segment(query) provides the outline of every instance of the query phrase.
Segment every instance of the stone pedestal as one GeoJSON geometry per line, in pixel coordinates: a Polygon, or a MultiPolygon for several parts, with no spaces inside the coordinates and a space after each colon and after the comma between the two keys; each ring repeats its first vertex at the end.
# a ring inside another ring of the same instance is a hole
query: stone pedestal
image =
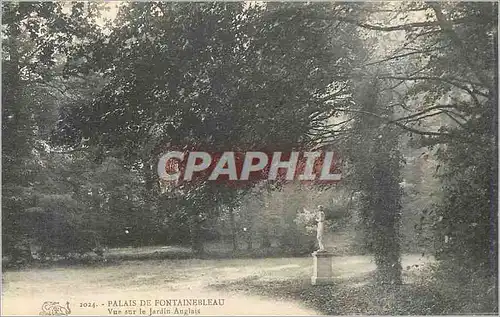
{"type": "Polygon", "coordinates": [[[311,279],[312,285],[324,285],[333,284],[332,261],[333,254],[327,251],[316,251],[312,253],[313,259],[313,275],[311,279]]]}

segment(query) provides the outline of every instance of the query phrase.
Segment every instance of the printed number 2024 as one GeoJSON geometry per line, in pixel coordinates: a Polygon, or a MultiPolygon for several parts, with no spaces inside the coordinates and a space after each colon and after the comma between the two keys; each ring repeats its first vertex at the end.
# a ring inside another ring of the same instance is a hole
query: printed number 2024
{"type": "Polygon", "coordinates": [[[80,307],[87,308],[95,308],[96,306],[96,304],[94,303],[90,303],[90,302],[88,303],[80,303],[80,307]]]}

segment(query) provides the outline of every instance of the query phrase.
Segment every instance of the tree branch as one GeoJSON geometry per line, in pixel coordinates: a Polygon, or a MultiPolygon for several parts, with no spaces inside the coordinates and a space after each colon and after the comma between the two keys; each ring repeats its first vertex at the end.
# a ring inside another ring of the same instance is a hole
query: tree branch
{"type": "Polygon", "coordinates": [[[446,45],[445,47],[441,47],[424,50],[417,51],[413,51],[406,53],[398,55],[391,56],[380,60],[368,63],[361,66],[370,66],[385,62],[392,60],[401,58],[413,55],[420,54],[428,53],[439,50],[440,49],[446,48],[446,45]]]}
{"type": "Polygon", "coordinates": [[[409,127],[403,124],[398,121],[395,121],[391,119],[368,111],[349,109],[338,109],[338,111],[347,112],[360,113],[368,115],[373,116],[380,119],[386,123],[387,124],[393,124],[405,130],[416,134],[428,136],[450,137],[452,135],[448,133],[440,132],[424,131],[409,127]]]}
{"type": "Polygon", "coordinates": [[[398,121],[405,121],[405,123],[413,122],[418,121],[422,119],[423,119],[436,116],[437,115],[442,114],[445,112],[443,111],[439,111],[429,114],[418,117],[411,118],[407,119],[403,118],[395,120],[398,121]]]}
{"type": "MultiPolygon", "coordinates": [[[[426,27],[440,27],[440,21],[435,21],[417,22],[398,25],[390,26],[385,26],[374,25],[354,20],[355,19],[341,18],[334,18],[343,22],[354,24],[360,27],[367,29],[378,31],[385,31],[389,32],[396,31],[405,31],[417,28],[426,27]]],[[[460,19],[452,20],[451,23],[456,24],[464,23],[466,19],[462,18],[460,19]]]]}
{"type": "Polygon", "coordinates": [[[472,95],[476,95],[476,94],[484,97],[488,97],[488,94],[475,90],[473,90],[450,79],[445,77],[427,76],[400,76],[386,75],[382,75],[384,76],[379,76],[376,78],[383,79],[391,79],[400,80],[415,81],[422,80],[441,81],[450,84],[467,92],[472,96],[472,95]]]}
{"type": "Polygon", "coordinates": [[[463,42],[458,35],[454,30],[453,25],[453,21],[447,19],[443,13],[440,4],[436,2],[430,2],[429,5],[434,11],[440,28],[445,32],[449,34],[452,40],[458,47],[462,51],[462,55],[464,60],[471,70],[482,84],[489,89],[492,88],[487,79],[482,73],[478,71],[478,67],[473,63],[472,59],[469,55],[469,52],[466,48],[463,42]]]}
{"type": "Polygon", "coordinates": [[[431,107],[430,107],[417,113],[404,117],[398,119],[392,120],[393,122],[402,121],[406,121],[409,119],[411,119],[419,116],[434,110],[439,110],[449,108],[456,108],[456,106],[454,105],[439,105],[431,107]]]}

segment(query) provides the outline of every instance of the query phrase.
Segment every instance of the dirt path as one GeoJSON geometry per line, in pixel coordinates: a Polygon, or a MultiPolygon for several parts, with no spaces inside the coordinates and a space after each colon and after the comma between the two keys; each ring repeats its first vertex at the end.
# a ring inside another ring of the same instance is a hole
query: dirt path
{"type": "MultiPolygon", "coordinates": [[[[2,308],[2,315],[39,315],[44,301],[57,301],[61,304],[70,303],[71,315],[124,315],[128,313],[132,315],[184,315],[187,311],[188,315],[319,315],[316,311],[307,308],[297,302],[279,301],[263,297],[244,295],[222,291],[216,291],[209,286],[231,282],[241,282],[248,277],[266,281],[283,280],[299,277],[311,276],[312,264],[311,258],[282,258],[281,259],[171,260],[129,261],[120,264],[100,267],[82,267],[39,269],[7,272],[3,273],[2,308]],[[187,299],[206,300],[198,305],[191,303],[175,304],[174,299],[187,299]]],[[[376,268],[369,257],[363,256],[333,258],[333,265],[336,278],[341,279],[368,272],[376,268]]],[[[420,262],[418,257],[406,257],[402,263],[409,266],[420,262]]]]}
{"type": "Polygon", "coordinates": [[[202,290],[182,291],[164,291],[156,289],[146,292],[130,289],[104,292],[98,291],[84,294],[60,292],[45,292],[41,295],[31,296],[26,295],[13,297],[7,294],[3,299],[2,315],[38,315],[45,300],[57,301],[61,303],[70,302],[71,315],[126,315],[128,310],[132,315],[184,315],[184,311],[188,310],[189,315],[316,315],[320,313],[302,307],[298,303],[280,302],[254,296],[245,296],[227,293],[202,290]],[[205,305],[175,305],[172,300],[177,299],[181,300],[188,299],[205,300],[205,305]],[[96,307],[83,308],[80,303],[96,304],[96,307]],[[141,299],[145,303],[141,307],[141,299]],[[151,301],[148,306],[147,300],[151,301]]]}
{"type": "MultiPolygon", "coordinates": [[[[283,264],[274,265],[276,260],[266,264],[264,260],[254,265],[245,265],[246,261],[222,260],[218,261],[182,260],[180,261],[130,261],[113,267],[38,269],[27,271],[4,273],[4,279],[2,299],[2,315],[38,315],[44,301],[57,301],[61,304],[70,303],[71,315],[123,315],[129,313],[135,315],[184,315],[186,311],[190,315],[319,315],[314,311],[303,307],[297,303],[276,301],[256,296],[249,296],[211,290],[208,285],[224,281],[229,281],[283,269],[297,269],[301,265],[283,264]],[[200,305],[174,306],[173,299],[187,299],[206,300],[200,305]],[[216,302],[224,305],[208,305],[216,302]],[[92,307],[81,307],[88,303],[92,307]],[[141,307],[141,300],[146,304],[141,307]],[[148,306],[147,300],[152,301],[148,306]]],[[[285,258],[282,262],[288,262],[285,258]]]]}

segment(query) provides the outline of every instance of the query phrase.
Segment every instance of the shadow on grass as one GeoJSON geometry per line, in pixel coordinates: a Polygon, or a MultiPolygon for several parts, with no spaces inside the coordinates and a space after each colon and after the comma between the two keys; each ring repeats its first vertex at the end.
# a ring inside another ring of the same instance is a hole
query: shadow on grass
{"type": "Polygon", "coordinates": [[[299,252],[288,250],[278,247],[270,247],[268,248],[246,250],[242,249],[234,251],[232,250],[228,251],[216,250],[209,250],[202,254],[194,255],[194,257],[206,259],[246,259],[244,258],[253,259],[273,258],[292,257],[304,257],[309,256],[313,251],[307,250],[299,252]]]}
{"type": "Polygon", "coordinates": [[[392,285],[381,285],[373,283],[374,278],[373,273],[369,273],[347,280],[338,280],[333,285],[317,286],[311,285],[310,279],[298,278],[286,280],[264,280],[258,277],[252,277],[226,283],[211,285],[211,287],[220,290],[238,292],[269,297],[279,300],[292,300],[301,302],[306,306],[327,315],[350,315],[354,314],[375,315],[428,315],[485,313],[468,311],[467,307],[457,301],[453,293],[444,294],[428,286],[414,284],[392,285]]]}
{"type": "Polygon", "coordinates": [[[102,267],[115,265],[127,261],[168,260],[201,259],[208,260],[241,259],[252,259],[277,258],[303,255],[289,253],[278,248],[272,248],[257,250],[240,250],[236,252],[230,251],[229,252],[213,250],[199,254],[193,253],[189,248],[177,247],[160,247],[156,248],[124,248],[112,249],[107,252],[103,258],[92,253],[88,253],[83,255],[75,255],[63,257],[54,257],[43,260],[30,259],[17,262],[2,260],[2,269],[5,271],[25,270],[35,268],[81,267],[102,267]]]}
{"type": "Polygon", "coordinates": [[[176,260],[189,259],[194,257],[193,253],[189,250],[164,250],[166,251],[158,250],[150,252],[123,252],[106,254],[104,258],[91,254],[86,254],[82,256],[76,256],[46,259],[46,260],[33,260],[16,263],[2,261],[2,269],[5,271],[12,271],[39,268],[78,267],[99,267],[112,266],[127,261],[156,260],[176,260]]]}

